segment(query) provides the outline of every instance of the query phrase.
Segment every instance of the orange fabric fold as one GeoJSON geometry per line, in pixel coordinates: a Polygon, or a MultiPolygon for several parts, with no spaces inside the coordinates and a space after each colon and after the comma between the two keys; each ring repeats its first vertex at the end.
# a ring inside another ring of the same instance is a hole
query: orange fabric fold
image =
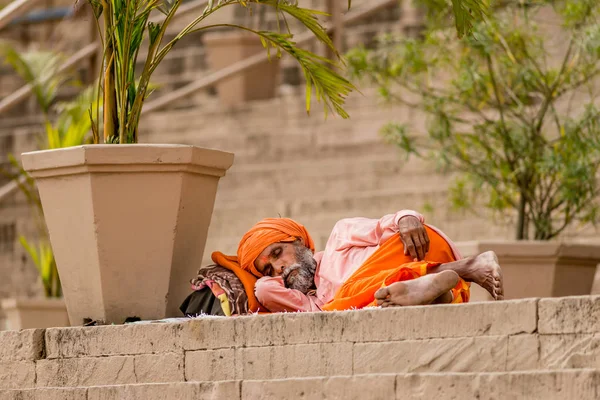
{"type": "MultiPolygon", "coordinates": [[[[440,235],[430,228],[426,227],[430,242],[430,250],[423,261],[415,262],[408,256],[404,255],[404,248],[401,240],[397,234],[388,240],[374,253],[363,264],[342,286],[331,301],[323,306],[322,310],[326,311],[356,309],[362,308],[376,304],[374,297],[375,292],[382,287],[396,282],[414,279],[425,275],[433,268],[441,264],[456,261],[449,245],[440,235]]],[[[470,284],[461,279],[452,291],[454,296],[453,303],[469,302],[470,293],[470,284]]]]}
{"type": "Polygon", "coordinates": [[[212,260],[217,264],[232,271],[239,278],[243,285],[248,298],[248,308],[250,312],[257,312],[265,310],[258,301],[254,292],[254,288],[257,278],[249,272],[242,269],[239,264],[236,256],[228,256],[220,252],[213,252],[211,256],[212,260]]]}
{"type": "Polygon", "coordinates": [[[302,240],[305,246],[309,248],[314,252],[314,243],[304,226],[289,218],[266,218],[254,225],[242,238],[238,246],[237,259],[240,268],[251,273],[255,276],[259,278],[263,276],[254,266],[254,262],[263,250],[271,244],[281,242],[292,242],[298,239],[302,240]]]}

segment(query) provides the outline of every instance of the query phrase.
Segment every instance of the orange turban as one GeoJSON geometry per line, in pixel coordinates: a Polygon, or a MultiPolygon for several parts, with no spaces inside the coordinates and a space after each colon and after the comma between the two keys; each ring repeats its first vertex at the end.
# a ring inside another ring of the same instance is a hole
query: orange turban
{"type": "Polygon", "coordinates": [[[239,244],[237,254],[240,267],[258,277],[262,277],[262,274],[254,267],[254,262],[263,250],[271,244],[281,242],[292,242],[298,239],[302,240],[305,246],[309,248],[314,252],[314,243],[304,226],[289,218],[267,218],[262,220],[252,227],[242,238],[239,244]]]}
{"type": "Polygon", "coordinates": [[[244,235],[239,244],[238,249],[237,256],[228,256],[220,252],[212,252],[212,258],[214,262],[234,272],[241,281],[248,297],[249,311],[256,312],[264,311],[254,294],[254,286],[257,279],[263,276],[255,267],[254,262],[256,259],[265,248],[274,243],[281,242],[292,242],[300,238],[306,246],[314,252],[314,243],[304,226],[288,218],[267,218],[259,222],[254,226],[244,235]]]}

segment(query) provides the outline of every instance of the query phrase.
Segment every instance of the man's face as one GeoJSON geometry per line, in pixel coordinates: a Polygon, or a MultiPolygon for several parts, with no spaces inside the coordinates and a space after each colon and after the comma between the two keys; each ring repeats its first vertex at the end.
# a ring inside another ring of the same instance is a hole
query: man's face
{"type": "Polygon", "coordinates": [[[299,241],[291,243],[281,242],[270,245],[261,253],[255,262],[255,268],[265,276],[282,276],[286,287],[307,293],[314,284],[314,276],[316,269],[316,262],[312,256],[312,252],[299,241]]]}

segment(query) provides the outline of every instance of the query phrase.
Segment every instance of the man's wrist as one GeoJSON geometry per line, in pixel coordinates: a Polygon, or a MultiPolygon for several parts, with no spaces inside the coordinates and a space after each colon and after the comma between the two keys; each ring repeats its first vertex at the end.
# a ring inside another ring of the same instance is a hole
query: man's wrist
{"type": "Polygon", "coordinates": [[[411,213],[405,213],[397,216],[396,221],[395,220],[396,225],[399,225],[400,221],[405,218],[407,217],[411,217],[416,218],[420,223],[421,221],[421,220],[418,216],[411,213]]]}

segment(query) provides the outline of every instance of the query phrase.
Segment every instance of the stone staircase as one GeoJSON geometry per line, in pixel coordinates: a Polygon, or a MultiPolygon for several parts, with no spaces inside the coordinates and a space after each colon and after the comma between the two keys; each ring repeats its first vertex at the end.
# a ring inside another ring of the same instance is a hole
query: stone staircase
{"type": "Polygon", "coordinates": [[[209,317],[170,323],[149,323],[114,326],[0,332],[0,399],[88,400],[137,399],[438,399],[597,399],[600,395],[600,297],[529,299],[489,303],[380,309],[326,313],[295,313],[231,318],[209,317]]]}

